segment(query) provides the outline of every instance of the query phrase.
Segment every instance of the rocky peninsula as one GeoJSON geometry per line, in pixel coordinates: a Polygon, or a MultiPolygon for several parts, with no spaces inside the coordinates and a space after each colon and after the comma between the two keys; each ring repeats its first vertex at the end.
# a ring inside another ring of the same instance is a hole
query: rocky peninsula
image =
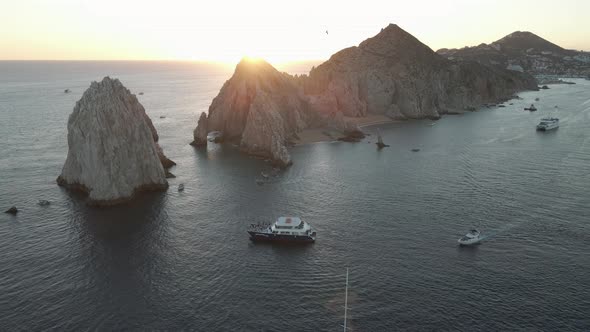
{"type": "Polygon", "coordinates": [[[436,119],[445,114],[454,114],[474,109],[485,103],[509,99],[516,91],[537,88],[535,79],[530,75],[472,62],[453,62],[438,54],[396,25],[391,24],[375,36],[364,41],[358,46],[347,48],[335,54],[326,62],[311,70],[310,75],[294,76],[279,72],[269,64],[261,60],[243,60],[238,64],[232,77],[224,85],[210,106],[206,119],[202,114],[195,132],[195,141],[202,145],[204,132],[218,131],[223,134],[224,140],[237,143],[243,152],[268,158],[278,166],[287,166],[292,163],[286,146],[297,139],[297,134],[307,128],[333,128],[341,132],[345,138],[358,135],[359,129],[350,118],[360,118],[372,115],[383,115],[396,120],[432,118],[436,119]]]}
{"type": "Polygon", "coordinates": [[[69,188],[81,190],[88,193],[90,203],[100,205],[112,205],[128,200],[141,190],[165,190],[168,186],[165,174],[165,169],[175,164],[166,157],[158,143],[158,134],[150,119],[136,97],[116,79],[106,77],[100,82],[93,82],[76,104],[68,120],[68,155],[60,176],[56,179],[58,184],[69,188]]]}

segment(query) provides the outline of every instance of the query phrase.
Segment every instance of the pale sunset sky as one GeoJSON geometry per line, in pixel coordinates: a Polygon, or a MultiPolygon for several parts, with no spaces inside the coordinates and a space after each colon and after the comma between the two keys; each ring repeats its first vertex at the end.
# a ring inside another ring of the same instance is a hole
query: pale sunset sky
{"type": "Polygon", "coordinates": [[[326,59],[340,49],[358,44],[365,39],[374,35],[390,23],[396,23],[435,50],[443,47],[454,48],[489,43],[517,30],[533,32],[565,48],[590,50],[590,0],[451,0],[375,1],[367,0],[345,1],[302,0],[292,1],[162,0],[158,1],[132,0],[0,0],[0,60],[198,60],[234,63],[244,56],[262,57],[273,63],[326,59]]]}

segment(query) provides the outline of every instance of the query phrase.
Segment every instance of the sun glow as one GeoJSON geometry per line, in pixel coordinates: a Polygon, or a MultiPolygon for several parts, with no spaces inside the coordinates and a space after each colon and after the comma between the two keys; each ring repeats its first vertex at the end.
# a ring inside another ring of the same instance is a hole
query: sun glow
{"type": "Polygon", "coordinates": [[[273,64],[312,59],[326,59],[332,54],[344,48],[352,46],[373,35],[390,23],[396,23],[432,48],[459,47],[493,41],[517,30],[529,30],[565,47],[580,49],[590,49],[587,33],[590,29],[590,22],[585,16],[590,10],[590,1],[564,0],[556,7],[553,0],[493,1],[451,0],[382,1],[368,0],[361,3],[356,2],[301,0],[286,7],[283,3],[267,0],[254,1],[222,0],[215,1],[171,0],[164,1],[119,0],[0,1],[0,59],[163,60],[198,60],[235,63],[245,56],[262,57],[273,64]],[[522,20],[524,12],[535,20],[522,20]]]}

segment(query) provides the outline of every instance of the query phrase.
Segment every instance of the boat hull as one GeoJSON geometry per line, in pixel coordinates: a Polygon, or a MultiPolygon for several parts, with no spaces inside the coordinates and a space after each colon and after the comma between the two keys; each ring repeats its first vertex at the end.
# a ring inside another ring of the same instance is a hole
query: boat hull
{"type": "Polygon", "coordinates": [[[315,235],[290,235],[276,234],[264,232],[248,231],[251,240],[255,242],[273,242],[296,243],[311,243],[315,242],[315,235]]]}
{"type": "Polygon", "coordinates": [[[550,126],[546,127],[542,126],[537,126],[537,131],[547,131],[556,129],[560,126],[550,126]]]}
{"type": "Polygon", "coordinates": [[[461,246],[468,246],[480,244],[483,239],[480,237],[478,237],[478,238],[466,240],[459,239],[457,243],[461,246]]]}

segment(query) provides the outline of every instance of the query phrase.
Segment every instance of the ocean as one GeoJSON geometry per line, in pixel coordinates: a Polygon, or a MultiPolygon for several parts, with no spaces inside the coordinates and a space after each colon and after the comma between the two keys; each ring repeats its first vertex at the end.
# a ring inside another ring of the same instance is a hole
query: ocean
{"type": "MultiPolygon", "coordinates": [[[[438,121],[410,121],[364,128],[370,135],[362,143],[326,142],[292,147],[294,165],[262,185],[255,183],[261,172],[271,169],[264,161],[241,154],[231,146],[210,145],[201,151],[189,145],[199,114],[206,110],[234,68],[191,62],[0,62],[0,208],[19,207],[17,217],[0,213],[0,330],[184,330],[207,331],[333,331],[342,330],[346,267],[350,269],[348,326],[354,331],[436,330],[481,331],[590,331],[590,95],[590,81],[575,80],[576,85],[551,85],[549,90],[522,93],[503,108],[492,108],[462,115],[445,116],[438,121]],[[126,205],[104,208],[87,206],[83,195],[60,188],[55,182],[67,155],[67,117],[90,82],[108,75],[118,78],[137,96],[156,126],[164,152],[179,165],[170,170],[177,176],[165,193],[145,193],[126,205]],[[256,244],[249,241],[246,229],[251,223],[270,222],[282,215],[302,216],[318,231],[317,243],[306,246],[256,244]],[[456,241],[472,227],[478,227],[487,238],[480,246],[458,247],[456,241]],[[558,116],[562,122],[559,130],[536,133],[535,126],[545,116],[558,116]],[[378,152],[373,141],[378,128],[389,147],[378,152]],[[538,112],[522,111],[533,102],[538,112]],[[50,200],[51,206],[38,206],[38,200],[50,200]],[[183,192],[176,191],[181,182],[186,186],[183,192]]],[[[304,73],[307,67],[286,68],[293,73],[304,73]]]]}

